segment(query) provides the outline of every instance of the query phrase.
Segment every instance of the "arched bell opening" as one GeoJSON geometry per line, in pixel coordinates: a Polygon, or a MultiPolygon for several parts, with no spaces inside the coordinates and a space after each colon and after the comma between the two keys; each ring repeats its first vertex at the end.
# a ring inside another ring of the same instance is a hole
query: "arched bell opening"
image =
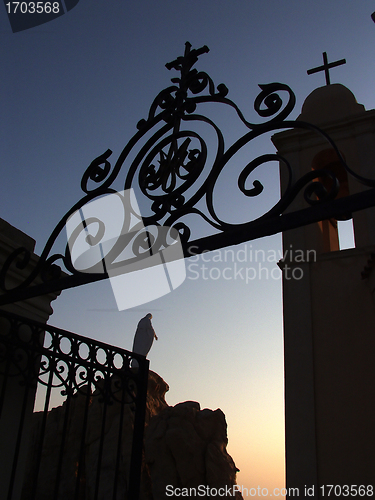
{"type": "MultiPolygon", "coordinates": [[[[353,227],[352,214],[348,213],[346,216],[339,219],[333,218],[318,222],[318,224],[322,240],[323,252],[329,252],[354,247],[354,232],[353,227]]],[[[322,169],[330,171],[339,182],[339,190],[335,198],[337,199],[349,196],[349,188],[347,172],[344,167],[339,157],[334,149],[331,148],[318,152],[313,159],[311,169],[317,171],[322,169]]],[[[321,183],[329,194],[332,190],[334,182],[330,176],[323,175],[315,180],[321,183]]],[[[345,160],[344,154],[340,151],[340,153],[345,160]]]]}

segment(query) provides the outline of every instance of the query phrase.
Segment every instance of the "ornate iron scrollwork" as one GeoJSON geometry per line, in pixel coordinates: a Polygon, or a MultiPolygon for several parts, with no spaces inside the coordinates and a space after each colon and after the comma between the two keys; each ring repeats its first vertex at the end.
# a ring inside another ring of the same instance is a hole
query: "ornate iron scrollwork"
{"type": "Polygon", "coordinates": [[[110,404],[114,401],[127,403],[133,405],[136,401],[140,375],[148,366],[148,362],[144,357],[119,348],[56,328],[1,311],[0,316],[3,326],[3,334],[0,340],[0,375],[17,378],[21,384],[36,387],[37,383],[52,389],[59,389],[62,396],[76,396],[80,393],[84,395],[88,393],[97,395],[101,399],[110,404]],[[137,368],[132,368],[134,361],[137,361],[137,368]]]}
{"type": "MultiPolygon", "coordinates": [[[[6,275],[11,266],[25,267],[30,259],[26,249],[18,249],[9,257],[0,273],[0,287],[8,293],[0,297],[0,304],[105,278],[107,273],[84,274],[74,267],[68,245],[63,253],[50,255],[53,244],[71,215],[96,198],[118,192],[112,187],[123,166],[128,166],[123,188],[127,190],[137,185],[142,197],[149,202],[151,215],[139,215],[138,237],[130,241],[123,241],[111,254],[110,259],[113,263],[127,244],[132,245],[133,257],[138,258],[141,254],[155,245],[147,228],[151,226],[171,228],[179,233],[185,258],[196,254],[268,235],[330,217],[335,213],[347,211],[342,200],[335,200],[338,190],[338,180],[332,172],[325,170],[311,171],[298,180],[294,179],[292,169],[286,159],[277,154],[266,154],[252,160],[243,167],[238,178],[238,188],[245,197],[256,197],[264,190],[260,180],[255,180],[251,188],[246,187],[250,174],[267,162],[278,160],[287,170],[290,179],[287,188],[275,205],[260,217],[238,224],[230,223],[219,217],[214,202],[214,192],[219,177],[232,158],[252,140],[269,132],[291,128],[308,129],[320,134],[335,151],[346,171],[364,185],[375,188],[375,180],[363,178],[349,168],[331,138],[316,126],[300,121],[286,120],[295,106],[295,97],[288,85],[277,83],[260,85],[261,91],[254,101],[254,108],[258,115],[268,121],[258,124],[249,122],[238,107],[228,96],[228,89],[223,83],[216,86],[209,75],[194,68],[198,58],[209,50],[206,46],[195,50],[187,42],[184,55],[167,64],[167,69],[179,71],[179,76],[171,79],[172,85],[161,91],[151,105],[147,118],[139,121],[137,125],[138,130],[125,147],[113,167],[109,159],[113,153],[109,149],[93,160],[83,175],[81,186],[85,196],[75,204],[59,222],[48,241],[36,267],[17,290],[6,291],[6,275]],[[213,120],[198,111],[201,104],[214,103],[231,107],[248,131],[226,149],[222,132],[213,120]],[[215,234],[193,240],[191,229],[182,219],[191,213],[201,218],[215,234]],[[192,130],[194,125],[206,124],[216,137],[217,148],[213,155],[212,163],[208,165],[208,145],[198,131],[192,130]],[[309,208],[298,214],[285,214],[286,209],[301,192],[309,208]],[[60,268],[55,264],[58,260],[71,276],[59,277],[60,268]],[[33,286],[34,292],[25,290],[37,278],[43,283],[33,286]],[[325,178],[331,179],[329,192],[321,180],[325,178]],[[280,96],[280,92],[288,95],[286,102],[280,96]],[[194,193],[188,191],[196,185],[194,193]],[[335,205],[327,205],[334,200],[335,205]]],[[[359,200],[353,194],[351,210],[358,210],[374,204],[373,197],[359,200]]],[[[96,231],[90,237],[100,241],[100,227],[96,226],[96,231]]],[[[156,240],[159,247],[165,244],[165,240],[156,240]]],[[[86,224],[85,229],[94,227],[86,224]]]]}

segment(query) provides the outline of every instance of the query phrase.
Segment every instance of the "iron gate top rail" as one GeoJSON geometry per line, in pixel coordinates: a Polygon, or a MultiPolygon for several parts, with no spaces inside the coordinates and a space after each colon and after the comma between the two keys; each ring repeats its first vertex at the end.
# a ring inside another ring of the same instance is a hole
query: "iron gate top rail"
{"type": "MultiPolygon", "coordinates": [[[[60,387],[63,395],[77,393],[89,382],[98,389],[102,380],[109,378],[115,375],[131,380],[138,386],[143,373],[148,367],[149,362],[145,357],[129,351],[46,324],[35,321],[0,309],[0,319],[7,321],[7,326],[0,336],[0,361],[11,360],[14,367],[16,376],[23,376],[26,383],[36,384],[38,382],[46,386],[43,374],[53,371],[55,375],[55,383],[52,387],[60,387]],[[133,359],[137,361],[139,369],[135,370],[130,367],[133,359]],[[31,362],[25,363],[24,354],[31,358],[31,362]],[[89,371],[92,375],[89,381],[87,377],[89,371]],[[36,373],[31,373],[29,369],[36,369],[36,373]]],[[[129,386],[129,402],[135,402],[136,392],[129,386]]],[[[112,389],[119,393],[115,384],[112,389]]],[[[114,393],[107,393],[112,397],[116,397],[114,393]]],[[[3,374],[0,367],[0,376],[3,374]]]]}
{"type": "MultiPolygon", "coordinates": [[[[194,50],[187,41],[184,55],[167,64],[167,69],[179,71],[179,76],[171,79],[172,85],[161,91],[151,105],[147,119],[140,120],[137,125],[138,130],[125,147],[113,167],[108,160],[112,153],[110,149],[93,160],[83,175],[81,187],[85,195],[62,218],[50,236],[37,264],[28,277],[17,288],[7,289],[6,276],[13,266],[25,269],[30,259],[30,253],[24,248],[17,249],[9,257],[0,272],[0,286],[4,293],[0,298],[0,305],[101,280],[108,277],[107,272],[90,274],[81,272],[74,268],[68,244],[64,253],[50,254],[55,241],[64,228],[69,217],[89,202],[104,195],[117,192],[112,186],[124,163],[129,161],[123,190],[128,190],[137,183],[142,196],[150,202],[152,215],[142,218],[142,224],[137,238],[133,241],[131,250],[134,257],[129,263],[140,260],[145,248],[156,254],[166,241],[151,241],[146,226],[164,227],[178,231],[185,257],[266,236],[329,218],[347,218],[352,213],[375,205],[375,180],[362,177],[349,168],[332,139],[320,128],[302,121],[286,120],[295,106],[295,95],[287,85],[279,83],[260,85],[261,91],[254,101],[255,111],[267,122],[258,124],[247,121],[238,106],[228,98],[228,88],[223,84],[215,85],[209,74],[193,68],[199,57],[210,50],[205,46],[194,50]],[[273,207],[258,218],[239,224],[225,222],[217,214],[213,194],[220,174],[236,153],[254,139],[266,133],[283,129],[310,130],[323,137],[336,153],[347,173],[369,189],[361,193],[338,199],[339,182],[334,173],[324,169],[312,171],[296,180],[289,162],[277,153],[262,155],[248,162],[238,176],[238,188],[246,197],[257,197],[263,190],[263,185],[256,179],[250,189],[246,187],[247,179],[255,169],[271,161],[280,161],[290,177],[287,188],[273,207]],[[248,131],[226,149],[222,132],[210,118],[197,112],[203,103],[215,103],[231,107],[248,131]],[[183,127],[208,124],[217,139],[217,149],[207,174],[208,146],[198,132],[183,127]],[[193,213],[217,233],[191,240],[191,230],[182,218],[193,213]],[[301,193],[306,201],[306,209],[285,213],[293,200],[301,193]],[[327,190],[321,179],[330,179],[331,187],[327,190]],[[288,100],[284,104],[279,92],[287,92],[288,100]],[[198,186],[192,195],[187,192],[194,185],[198,186]],[[57,264],[58,260],[65,268],[65,274],[57,264]],[[200,208],[203,201],[205,206],[205,212],[200,208]]],[[[120,242],[110,257],[112,263],[124,248],[120,242]]],[[[144,260],[141,264],[147,267],[151,263],[144,260]]],[[[102,258],[108,263],[108,254],[102,258]]],[[[91,225],[89,220],[85,229],[91,225]]]]}

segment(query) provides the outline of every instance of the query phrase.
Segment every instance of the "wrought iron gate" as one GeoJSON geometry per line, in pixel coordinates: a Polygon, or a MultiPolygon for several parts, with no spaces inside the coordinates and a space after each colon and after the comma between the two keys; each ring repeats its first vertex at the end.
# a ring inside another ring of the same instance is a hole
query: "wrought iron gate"
{"type": "Polygon", "coordinates": [[[254,107],[258,115],[267,121],[258,124],[249,122],[234,101],[228,98],[229,89],[223,84],[216,86],[209,75],[194,68],[198,58],[210,50],[205,46],[194,50],[187,41],[184,54],[166,65],[167,69],[179,72],[180,76],[171,79],[173,85],[160,92],[151,105],[148,117],[139,121],[135,135],[128,142],[113,166],[108,159],[113,153],[110,149],[93,160],[83,175],[80,186],[85,194],[62,218],[52,233],[36,265],[24,281],[14,288],[7,286],[7,276],[15,266],[25,268],[30,260],[30,252],[21,247],[11,254],[0,271],[0,288],[5,292],[0,298],[1,305],[109,278],[108,270],[125,273],[157,264],[148,256],[163,251],[178,234],[185,258],[332,218],[343,220],[351,217],[353,212],[375,206],[375,179],[364,178],[347,165],[340,151],[329,135],[317,126],[298,120],[287,120],[295,105],[295,95],[287,85],[279,83],[260,85],[261,91],[255,100],[254,107]],[[273,207],[260,216],[241,223],[230,223],[220,218],[215,205],[215,189],[219,176],[239,151],[252,141],[264,134],[284,129],[309,130],[323,139],[336,155],[347,175],[364,187],[363,191],[342,197],[338,196],[340,184],[336,174],[328,169],[311,170],[299,178],[286,158],[277,153],[264,154],[248,162],[243,168],[238,178],[238,188],[245,197],[256,198],[265,188],[259,180],[254,180],[252,188],[247,186],[249,176],[268,162],[277,161],[288,176],[287,187],[273,207]],[[104,245],[108,224],[101,213],[94,212],[75,229],[74,236],[64,250],[54,254],[52,249],[58,236],[64,231],[71,216],[93,201],[117,192],[113,187],[123,167],[127,166],[124,189],[137,188],[140,198],[152,214],[145,217],[136,211],[120,214],[124,221],[110,246],[104,245]],[[246,131],[227,148],[219,126],[205,114],[204,104],[212,104],[233,110],[246,131]],[[91,246],[100,258],[83,272],[75,267],[72,252],[81,232],[85,232],[91,246]],[[191,214],[206,226],[207,236],[194,238],[192,229],[184,219],[191,214]],[[199,127],[206,124],[216,138],[216,144],[210,146],[212,157],[208,155],[209,145],[199,133],[199,127]],[[305,208],[291,210],[291,205],[297,197],[303,197],[305,208]],[[140,221],[131,228],[130,221],[132,216],[140,221]],[[63,274],[57,262],[61,263],[65,269],[63,274]],[[154,228],[157,236],[153,236],[149,228],[154,228]],[[287,95],[285,103],[279,94],[287,95]],[[122,261],[125,250],[128,257],[122,261]]]}
{"type": "Polygon", "coordinates": [[[16,421],[16,443],[11,461],[12,471],[10,485],[2,485],[2,489],[8,488],[7,499],[11,500],[15,484],[24,478],[22,500],[71,498],[76,500],[87,499],[113,499],[124,498],[124,492],[131,499],[138,498],[141,468],[143,435],[146,404],[148,369],[149,362],[142,356],[59,329],[5,312],[0,310],[0,374],[2,381],[0,392],[0,425],[4,425],[8,413],[5,402],[17,385],[22,393],[22,409],[11,417],[16,421]],[[61,407],[57,436],[50,423],[56,410],[49,411],[56,391],[65,398],[61,407]],[[42,411],[31,413],[37,387],[39,395],[36,401],[42,400],[42,411]],[[95,445],[90,447],[90,463],[88,463],[88,432],[95,433],[95,445]],[[55,451],[49,455],[45,452],[49,439],[54,439],[55,451]],[[104,453],[110,454],[111,470],[109,474],[103,461],[104,453]],[[110,434],[108,430],[108,414],[115,412],[110,434]],[[134,429],[129,436],[129,422],[134,429]],[[90,484],[85,484],[90,474],[90,484]],[[96,423],[100,428],[91,428],[96,423]],[[40,392],[45,393],[41,399],[40,392]]]}
{"type": "MultiPolygon", "coordinates": [[[[0,271],[0,306],[109,278],[108,268],[126,273],[135,269],[132,265],[136,263],[139,269],[156,264],[148,255],[164,251],[170,240],[180,239],[184,258],[332,218],[339,220],[350,218],[353,212],[375,206],[375,179],[364,178],[351,169],[330,137],[317,126],[301,121],[287,120],[295,104],[295,95],[287,85],[275,83],[260,86],[261,90],[254,103],[254,109],[265,122],[256,124],[247,120],[235,102],[228,97],[229,90],[223,83],[216,86],[209,75],[194,68],[198,58],[209,50],[206,46],[196,49],[186,42],[184,55],[165,65],[168,69],[177,71],[178,76],[171,79],[172,85],[161,91],[151,104],[147,118],[138,121],[137,130],[113,165],[108,159],[113,152],[109,149],[93,160],[82,177],[81,186],[84,195],[64,216],[51,234],[37,263],[18,286],[12,285],[11,270],[16,267],[25,270],[31,263],[31,253],[24,247],[16,249],[8,258],[0,271]],[[249,176],[264,164],[277,161],[285,171],[288,179],[286,188],[276,203],[261,216],[239,223],[232,223],[220,218],[215,207],[214,194],[219,176],[239,151],[257,137],[284,129],[308,130],[323,138],[336,155],[347,175],[364,187],[363,191],[343,197],[339,196],[339,180],[330,169],[311,170],[298,179],[291,164],[279,154],[264,154],[243,164],[237,183],[240,192],[246,197],[257,198],[265,187],[256,179],[249,188],[249,176]],[[136,184],[143,201],[149,206],[151,215],[144,217],[137,213],[124,213],[122,226],[112,245],[101,247],[106,228],[100,213],[83,219],[73,232],[72,244],[54,254],[53,247],[60,234],[65,231],[68,221],[91,202],[118,192],[113,186],[123,166],[127,166],[125,181],[121,189],[129,192],[136,184]],[[214,120],[205,115],[205,104],[221,106],[234,112],[246,131],[227,148],[222,132],[214,120]],[[82,233],[87,244],[97,250],[100,246],[99,260],[83,271],[74,264],[74,243],[82,233]],[[184,218],[188,216],[194,216],[207,227],[203,237],[194,235],[184,218]],[[209,145],[198,132],[202,124],[208,127],[215,138],[212,154],[208,154],[209,145]],[[297,197],[303,197],[303,208],[292,210],[292,204],[297,197]],[[139,221],[132,228],[130,223],[133,215],[139,221]],[[156,229],[156,237],[151,237],[150,227],[156,229]],[[120,262],[127,250],[128,260],[120,262]],[[278,93],[286,94],[285,102],[278,93]],[[57,262],[65,268],[64,274],[57,262]]],[[[74,400],[82,393],[86,398],[83,416],[82,433],[76,476],[75,499],[79,499],[84,479],[84,450],[86,429],[91,400],[97,397],[103,404],[102,428],[105,428],[107,408],[112,404],[119,404],[123,413],[125,404],[136,404],[132,467],[140,463],[148,364],[145,359],[138,358],[139,370],[135,373],[130,367],[131,353],[43,325],[1,314],[8,333],[0,338],[0,360],[4,383],[0,397],[4,398],[7,381],[16,375],[24,385],[24,399],[17,443],[19,449],[22,439],[22,422],[25,418],[28,398],[38,383],[46,386],[46,409],[52,386],[61,387],[66,395],[66,414],[74,400]],[[105,353],[106,361],[102,363],[98,357],[100,349],[105,353]],[[29,331],[24,340],[24,323],[29,331]],[[68,344],[67,352],[61,347],[63,342],[68,344]],[[121,359],[118,366],[114,359],[121,359]],[[87,356],[81,354],[87,348],[87,356]]],[[[45,408],[41,427],[34,483],[30,490],[31,498],[35,498],[47,415],[45,408]]],[[[104,444],[102,433],[96,470],[95,499],[100,493],[102,452],[104,444]]],[[[56,473],[56,494],[63,463],[64,444],[62,439],[56,473]]],[[[116,498],[116,487],[119,473],[120,453],[118,448],[112,498],[116,498]]],[[[131,500],[137,498],[137,481],[130,473],[131,500]]],[[[15,477],[19,450],[16,448],[9,497],[15,477]]]]}

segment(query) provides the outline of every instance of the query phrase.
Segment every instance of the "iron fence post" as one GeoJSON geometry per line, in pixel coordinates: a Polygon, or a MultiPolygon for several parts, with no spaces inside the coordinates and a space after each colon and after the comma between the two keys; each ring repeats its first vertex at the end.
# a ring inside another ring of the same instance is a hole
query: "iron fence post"
{"type": "Polygon", "coordinates": [[[133,437],[129,478],[128,500],[139,500],[142,470],[143,445],[146,409],[149,363],[149,362],[146,358],[140,363],[137,386],[136,407],[134,422],[133,437]]]}

